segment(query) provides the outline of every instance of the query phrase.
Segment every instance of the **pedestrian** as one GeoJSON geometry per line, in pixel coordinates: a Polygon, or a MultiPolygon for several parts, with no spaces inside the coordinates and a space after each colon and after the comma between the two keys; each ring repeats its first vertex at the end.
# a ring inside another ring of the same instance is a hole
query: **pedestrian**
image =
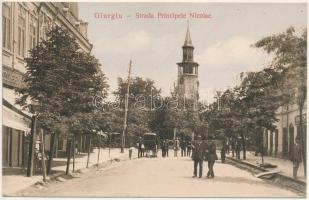
{"type": "Polygon", "coordinates": [[[187,156],[191,157],[189,156],[191,156],[192,145],[190,141],[187,146],[187,156]]]}
{"type": "Polygon", "coordinates": [[[226,143],[226,150],[229,155],[230,153],[230,140],[228,139],[226,143]]]}
{"type": "Polygon", "coordinates": [[[299,137],[296,137],[292,155],[291,159],[293,163],[293,178],[296,179],[297,179],[297,172],[299,168],[299,166],[302,160],[301,152],[300,139],[299,137]]]}
{"type": "Polygon", "coordinates": [[[225,162],[226,152],[226,144],[223,140],[221,150],[221,162],[224,163],[225,162]]]}
{"type": "Polygon", "coordinates": [[[235,152],[236,150],[236,159],[240,159],[241,144],[240,139],[236,139],[235,152]]]}
{"type": "Polygon", "coordinates": [[[130,161],[132,157],[132,153],[134,149],[133,145],[130,145],[129,152],[129,157],[130,161]]]}
{"type": "Polygon", "coordinates": [[[162,157],[165,157],[166,155],[166,149],[165,151],[166,144],[165,146],[166,141],[164,139],[162,142],[162,148],[161,146],[162,152],[162,157]]]}
{"type": "Polygon", "coordinates": [[[137,145],[138,147],[138,158],[142,157],[142,139],[143,138],[139,137],[137,145]]]}
{"type": "Polygon", "coordinates": [[[236,147],[235,142],[236,140],[233,138],[231,141],[231,145],[232,157],[235,157],[235,145],[236,147]]]}
{"type": "Polygon", "coordinates": [[[208,169],[207,178],[212,177],[210,178],[214,178],[214,164],[217,159],[218,161],[218,158],[216,152],[216,146],[214,142],[215,141],[211,139],[208,146],[208,169]]]}
{"type": "Polygon", "coordinates": [[[166,157],[170,156],[169,155],[169,141],[167,138],[165,141],[165,149],[166,157]]]}
{"type": "Polygon", "coordinates": [[[185,157],[186,155],[186,142],[183,138],[180,143],[181,153],[181,157],[185,157]]]}
{"type": "Polygon", "coordinates": [[[145,152],[145,147],[143,142],[141,145],[141,157],[144,157],[145,155],[144,156],[145,152]]]}
{"type": "Polygon", "coordinates": [[[178,156],[179,142],[178,138],[177,137],[174,141],[174,157],[177,157],[178,156]]]}
{"type": "Polygon", "coordinates": [[[203,170],[203,163],[205,152],[201,138],[200,134],[199,136],[198,134],[197,139],[192,146],[193,148],[192,158],[194,162],[194,169],[193,178],[196,177],[197,177],[197,167],[199,164],[199,178],[203,177],[202,176],[203,170]]]}

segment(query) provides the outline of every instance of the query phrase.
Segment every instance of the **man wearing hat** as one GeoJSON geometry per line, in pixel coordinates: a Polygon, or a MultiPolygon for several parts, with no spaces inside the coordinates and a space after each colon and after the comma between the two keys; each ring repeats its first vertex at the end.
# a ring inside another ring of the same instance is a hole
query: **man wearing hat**
{"type": "Polygon", "coordinates": [[[202,176],[203,168],[203,162],[205,151],[204,153],[205,149],[203,148],[203,144],[202,142],[200,134],[199,136],[198,134],[197,139],[192,146],[193,149],[192,158],[194,162],[194,173],[193,177],[197,177],[197,167],[199,164],[199,178],[203,177],[202,176]]]}
{"type": "Polygon", "coordinates": [[[210,137],[208,148],[208,169],[207,178],[214,178],[214,170],[213,168],[216,160],[218,160],[218,157],[216,153],[216,146],[214,140],[215,138],[214,137],[210,137]]]}

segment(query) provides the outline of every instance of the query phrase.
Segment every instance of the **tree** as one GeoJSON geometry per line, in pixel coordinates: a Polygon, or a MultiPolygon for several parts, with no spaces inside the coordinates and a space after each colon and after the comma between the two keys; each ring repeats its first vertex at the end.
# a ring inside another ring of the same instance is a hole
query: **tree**
{"type": "MultiPolygon", "coordinates": [[[[241,118],[241,136],[244,143],[244,133],[249,131],[249,132],[254,134],[258,134],[258,137],[263,137],[264,130],[274,130],[275,128],[274,123],[277,121],[276,116],[276,112],[280,105],[279,100],[281,96],[274,92],[274,87],[278,76],[277,72],[272,69],[266,68],[265,69],[257,72],[250,72],[245,75],[242,80],[241,84],[239,88],[239,93],[237,103],[237,108],[241,118]]],[[[263,140],[262,138],[261,143],[257,143],[256,145],[261,147],[262,151],[261,152],[263,162],[263,140]]]]}
{"type": "Polygon", "coordinates": [[[80,127],[85,127],[86,120],[76,120],[79,118],[84,118],[85,113],[89,114],[93,113],[95,108],[91,103],[94,96],[106,97],[107,93],[106,91],[108,87],[105,76],[99,67],[98,60],[89,54],[81,50],[75,38],[70,35],[68,31],[56,26],[47,35],[47,39],[41,42],[34,48],[30,52],[30,57],[26,59],[27,64],[26,67],[27,72],[24,77],[25,87],[16,90],[21,96],[16,103],[20,105],[25,109],[36,115],[40,126],[54,135],[59,131],[59,126],[66,130],[64,133],[68,135],[75,133],[75,129],[74,122],[80,121],[80,127]]]}
{"type": "MultiPolygon", "coordinates": [[[[136,77],[131,79],[130,84],[130,89],[128,109],[127,130],[126,137],[126,141],[131,141],[137,139],[138,136],[142,136],[144,133],[152,131],[150,126],[151,122],[151,113],[155,108],[155,102],[161,98],[160,94],[161,90],[156,88],[153,80],[148,79],[144,79],[140,77],[136,77]]],[[[116,104],[119,106],[115,109],[111,109],[117,119],[115,120],[121,123],[114,124],[113,129],[122,132],[123,128],[124,109],[124,101],[126,93],[127,85],[127,81],[121,78],[118,78],[118,87],[114,94],[116,98],[116,104]]]]}
{"type": "Polygon", "coordinates": [[[303,162],[306,176],[306,135],[303,129],[302,125],[303,121],[302,117],[303,113],[304,105],[306,101],[307,85],[307,29],[305,28],[298,32],[293,27],[289,27],[285,32],[263,38],[254,45],[258,48],[261,48],[270,54],[273,54],[274,56],[270,67],[277,71],[280,75],[279,80],[277,87],[277,91],[281,93],[285,97],[281,101],[282,105],[287,104],[297,104],[299,112],[300,120],[300,130],[297,136],[301,139],[303,162]]]}

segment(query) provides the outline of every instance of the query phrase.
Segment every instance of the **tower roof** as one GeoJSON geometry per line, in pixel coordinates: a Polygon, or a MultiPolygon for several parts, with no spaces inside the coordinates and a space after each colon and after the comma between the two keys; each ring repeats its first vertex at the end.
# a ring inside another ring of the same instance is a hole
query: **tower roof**
{"type": "Polygon", "coordinates": [[[190,34],[189,25],[189,21],[187,25],[187,30],[185,39],[184,46],[193,46],[192,43],[191,37],[190,34]]]}

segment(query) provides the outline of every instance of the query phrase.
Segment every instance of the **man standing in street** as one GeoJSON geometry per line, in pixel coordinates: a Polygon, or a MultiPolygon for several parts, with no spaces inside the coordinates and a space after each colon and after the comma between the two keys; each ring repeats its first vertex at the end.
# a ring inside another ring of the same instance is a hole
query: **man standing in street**
{"type": "Polygon", "coordinates": [[[179,142],[178,138],[176,138],[174,142],[174,157],[177,157],[178,156],[179,142]]]}
{"type": "Polygon", "coordinates": [[[197,177],[197,167],[199,164],[199,178],[203,177],[202,176],[203,168],[203,162],[205,150],[203,147],[203,143],[202,142],[200,134],[199,136],[198,134],[197,139],[192,146],[193,148],[192,158],[194,162],[194,173],[193,177],[197,177]]]}
{"type": "Polygon", "coordinates": [[[225,161],[225,160],[226,154],[225,156],[226,152],[226,145],[225,141],[222,142],[221,153],[221,162],[224,163],[225,161]]]}
{"type": "Polygon", "coordinates": [[[167,158],[169,155],[169,141],[167,138],[165,141],[165,154],[167,158]]]}
{"type": "Polygon", "coordinates": [[[185,157],[186,155],[186,142],[183,138],[180,143],[181,153],[181,157],[185,157]]]}
{"type": "Polygon", "coordinates": [[[140,136],[138,139],[138,158],[142,157],[142,139],[140,136]]]}
{"type": "Polygon", "coordinates": [[[165,157],[166,155],[166,149],[165,151],[166,143],[165,145],[166,141],[167,140],[163,140],[162,143],[162,149],[161,147],[162,151],[162,157],[165,157]]]}
{"type": "Polygon", "coordinates": [[[297,173],[299,166],[299,165],[302,160],[301,152],[300,139],[299,137],[296,137],[292,157],[291,159],[293,163],[293,175],[294,179],[297,179],[297,173]]]}
{"type": "Polygon", "coordinates": [[[216,152],[216,146],[214,142],[214,140],[210,140],[210,144],[208,146],[208,169],[209,169],[207,174],[207,178],[209,178],[211,175],[211,178],[214,178],[214,171],[213,169],[215,161],[218,159],[216,152]]]}
{"type": "Polygon", "coordinates": [[[192,145],[190,141],[189,142],[187,146],[187,156],[189,156],[190,158],[191,154],[192,145]]]}
{"type": "Polygon", "coordinates": [[[235,144],[236,148],[235,146],[236,155],[236,159],[240,159],[240,155],[241,147],[240,139],[238,137],[236,140],[236,146],[235,144]]]}

